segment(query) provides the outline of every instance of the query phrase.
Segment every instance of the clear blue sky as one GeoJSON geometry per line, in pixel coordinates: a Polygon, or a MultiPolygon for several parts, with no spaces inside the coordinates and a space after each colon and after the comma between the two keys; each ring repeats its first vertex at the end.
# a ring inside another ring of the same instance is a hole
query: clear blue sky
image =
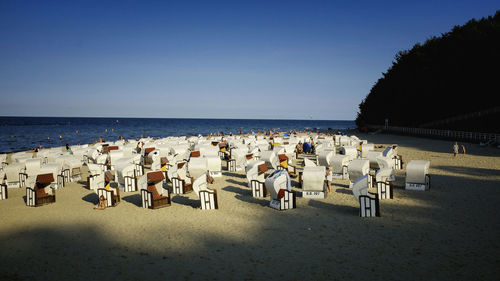
{"type": "Polygon", "coordinates": [[[391,65],[395,54],[429,38],[451,30],[454,25],[462,25],[470,19],[493,15],[500,6],[498,1],[219,1],[44,1],[0,0],[0,116],[72,116],[237,118],[308,119],[310,114],[315,119],[355,119],[359,104],[374,84],[391,65]]]}

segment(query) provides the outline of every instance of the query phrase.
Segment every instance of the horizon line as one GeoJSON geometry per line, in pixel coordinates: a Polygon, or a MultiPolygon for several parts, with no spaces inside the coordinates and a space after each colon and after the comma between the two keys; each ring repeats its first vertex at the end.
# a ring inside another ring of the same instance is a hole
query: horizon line
{"type": "Polygon", "coordinates": [[[282,120],[305,121],[355,121],[354,119],[350,120],[351,119],[330,119],[332,120],[326,119],[297,119],[287,118],[283,119],[276,118],[278,119],[262,118],[227,118],[223,117],[219,118],[207,117],[116,117],[94,116],[0,116],[0,118],[101,118],[118,119],[122,118],[127,119],[214,119],[221,120],[225,119],[234,120],[282,120]]]}

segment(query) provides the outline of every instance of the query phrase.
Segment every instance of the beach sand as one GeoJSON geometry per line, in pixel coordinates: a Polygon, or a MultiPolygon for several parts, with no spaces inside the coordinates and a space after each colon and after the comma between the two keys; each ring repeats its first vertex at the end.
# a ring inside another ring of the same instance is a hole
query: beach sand
{"type": "Polygon", "coordinates": [[[325,200],[297,198],[297,209],[280,211],[269,208],[269,198],[261,199],[252,197],[243,172],[233,173],[223,171],[224,177],[214,179],[219,198],[219,210],[203,211],[195,194],[175,195],[171,207],[154,210],[140,208],[140,192],[122,193],[122,201],[117,207],[94,211],[98,196],[84,187],[85,182],[74,182],[56,191],[57,203],[38,207],[27,207],[24,201],[25,189],[9,189],[9,199],[0,201],[0,279],[11,280],[256,280],[264,279],[281,280],[500,280],[500,150],[467,143],[468,155],[452,156],[452,142],[402,136],[357,134],[360,138],[379,145],[397,144],[404,161],[419,159],[430,160],[431,190],[425,191],[404,191],[404,170],[396,172],[394,199],[380,201],[381,218],[359,218],[359,206],[347,185],[348,181],[335,180],[332,193],[325,200]]]}

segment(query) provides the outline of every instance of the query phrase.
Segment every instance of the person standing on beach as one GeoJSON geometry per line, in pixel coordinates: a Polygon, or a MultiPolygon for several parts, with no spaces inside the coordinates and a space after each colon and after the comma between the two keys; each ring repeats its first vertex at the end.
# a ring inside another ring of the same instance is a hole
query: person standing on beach
{"type": "Polygon", "coordinates": [[[454,157],[456,157],[456,156],[459,152],[459,147],[457,142],[455,142],[454,146],[453,144],[454,157]]]}
{"type": "Polygon", "coordinates": [[[461,146],[462,152],[465,156],[466,154],[466,149],[464,145],[462,144],[461,146]]]}
{"type": "Polygon", "coordinates": [[[328,193],[331,193],[331,183],[333,178],[333,174],[332,167],[329,167],[326,173],[326,178],[328,190],[328,193]]]}

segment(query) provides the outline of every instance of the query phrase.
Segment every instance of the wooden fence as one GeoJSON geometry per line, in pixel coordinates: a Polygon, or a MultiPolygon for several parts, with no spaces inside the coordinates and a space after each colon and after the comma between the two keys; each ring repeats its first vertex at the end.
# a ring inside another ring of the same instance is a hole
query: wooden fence
{"type": "Polygon", "coordinates": [[[479,143],[480,142],[495,142],[500,143],[500,134],[490,133],[470,132],[460,131],[444,130],[440,129],[418,128],[401,127],[389,126],[368,126],[374,129],[379,129],[389,133],[417,136],[432,138],[446,139],[466,141],[479,143]]]}

